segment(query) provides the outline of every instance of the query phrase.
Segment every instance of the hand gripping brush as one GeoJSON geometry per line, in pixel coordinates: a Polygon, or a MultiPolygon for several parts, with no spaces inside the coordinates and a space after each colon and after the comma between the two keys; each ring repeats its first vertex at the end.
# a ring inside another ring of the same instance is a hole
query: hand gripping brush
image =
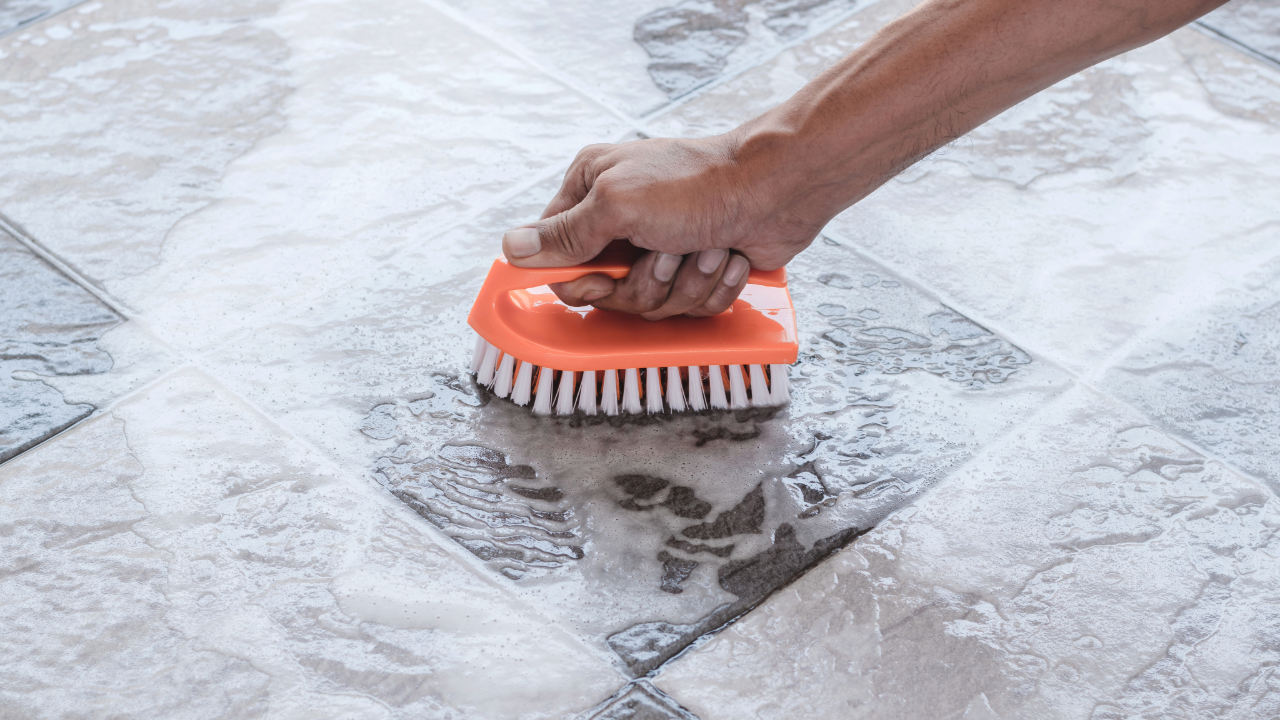
{"type": "Polygon", "coordinates": [[[750,272],[748,283],[730,309],[716,316],[697,318],[678,316],[652,322],[635,315],[592,308],[572,308],[563,304],[546,286],[599,272],[617,280],[626,276],[639,252],[625,241],[616,241],[596,259],[575,267],[524,269],[509,264],[503,257],[494,261],[467,320],[478,336],[470,369],[479,384],[523,407],[532,401],[534,414],[602,414],[678,412],[785,405],[790,402],[788,366],[797,360],[798,346],[794,311],[786,284],[785,269],[750,272]]]}

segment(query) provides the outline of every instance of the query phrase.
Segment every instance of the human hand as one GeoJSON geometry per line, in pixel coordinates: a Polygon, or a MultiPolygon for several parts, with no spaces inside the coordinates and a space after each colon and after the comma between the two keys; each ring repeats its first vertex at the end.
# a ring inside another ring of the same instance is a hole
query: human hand
{"type": "Polygon", "coordinates": [[[787,194],[772,184],[778,179],[760,153],[745,153],[735,134],[695,140],[651,139],[616,145],[591,145],[581,151],[569,168],[561,188],[536,224],[506,232],[502,247],[509,262],[520,267],[555,267],[576,265],[593,258],[617,237],[649,251],[639,257],[628,276],[616,281],[597,273],[550,287],[569,306],[591,305],[600,308],[641,314],[645,319],[656,320],[674,315],[707,316],[726,311],[747,283],[749,269],[773,270],[782,266],[812,242],[827,218],[808,221],[784,207],[787,194]]]}

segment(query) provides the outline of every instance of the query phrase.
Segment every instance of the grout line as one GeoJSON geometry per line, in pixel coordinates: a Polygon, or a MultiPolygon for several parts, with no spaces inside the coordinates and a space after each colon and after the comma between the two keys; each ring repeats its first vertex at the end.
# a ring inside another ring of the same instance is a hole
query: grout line
{"type": "MultiPolygon", "coordinates": [[[[1061,371],[1081,386],[1130,411],[1181,444],[1243,477],[1269,488],[1279,496],[1280,489],[1275,482],[1255,475],[1240,468],[1230,461],[1204,447],[1175,428],[1171,428],[1154,419],[1144,410],[1099,388],[1093,380],[1110,368],[1102,365],[1111,360],[1114,354],[1101,362],[1098,369],[1087,377],[1071,369],[1052,352],[1047,352],[1014,340],[1015,334],[1000,322],[992,322],[974,308],[964,303],[955,301],[946,294],[938,291],[899,266],[862,247],[837,231],[824,228],[820,235],[826,235],[848,247],[856,254],[893,272],[944,304],[1023,349],[1027,350],[1061,371]]],[[[1142,332],[1138,337],[1149,336],[1151,332],[1142,332]]]]}
{"type": "Polygon", "coordinates": [[[32,238],[23,228],[4,215],[0,213],[0,230],[12,236],[29,250],[53,266],[59,271],[126,320],[132,320],[132,311],[126,309],[124,305],[96,286],[67,262],[32,238]]]}
{"type": "Polygon", "coordinates": [[[41,23],[85,3],[88,0],[76,0],[70,4],[52,11],[47,11],[37,16],[21,22],[17,25],[6,29],[0,30],[0,38],[15,33],[32,28],[41,23]]]}
{"type": "Polygon", "coordinates": [[[1192,24],[1197,30],[1226,44],[1241,52],[1265,63],[1275,69],[1280,70],[1280,59],[1258,50],[1223,31],[1201,20],[1195,20],[1192,24]]]}

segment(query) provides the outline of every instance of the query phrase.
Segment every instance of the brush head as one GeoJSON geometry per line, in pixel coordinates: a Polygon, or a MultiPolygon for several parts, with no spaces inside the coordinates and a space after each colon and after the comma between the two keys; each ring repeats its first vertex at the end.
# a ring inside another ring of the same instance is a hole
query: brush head
{"type": "Polygon", "coordinates": [[[547,285],[598,273],[617,279],[625,277],[640,252],[626,241],[617,241],[590,263],[568,268],[519,269],[500,258],[494,262],[467,320],[479,335],[471,365],[478,382],[523,405],[531,400],[537,414],[679,412],[769,406],[789,403],[789,387],[785,367],[795,362],[798,352],[795,317],[783,269],[766,272],[751,270],[747,286],[729,310],[712,317],[695,318],[678,316],[651,323],[637,315],[564,305],[547,285]]]}

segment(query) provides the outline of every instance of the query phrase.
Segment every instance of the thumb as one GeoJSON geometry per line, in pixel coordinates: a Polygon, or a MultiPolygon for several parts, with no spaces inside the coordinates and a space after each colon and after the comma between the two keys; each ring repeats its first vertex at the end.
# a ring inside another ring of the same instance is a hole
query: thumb
{"type": "Polygon", "coordinates": [[[503,252],[509,262],[518,267],[565,267],[581,264],[593,258],[619,236],[618,230],[598,204],[588,199],[563,212],[541,220],[532,225],[507,231],[503,237],[503,252]]]}

